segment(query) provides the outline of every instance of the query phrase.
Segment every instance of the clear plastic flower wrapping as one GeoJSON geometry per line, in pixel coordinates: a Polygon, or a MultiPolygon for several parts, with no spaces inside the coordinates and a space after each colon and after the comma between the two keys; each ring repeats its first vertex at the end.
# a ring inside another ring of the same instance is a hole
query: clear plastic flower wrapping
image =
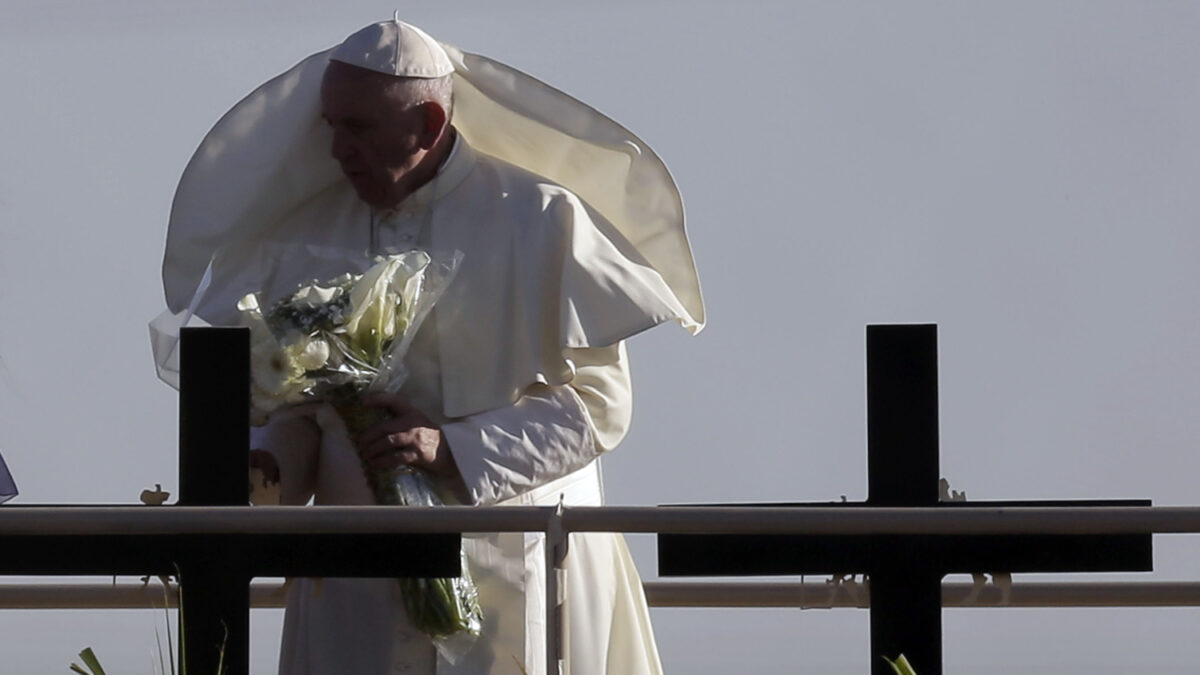
{"type": "MultiPolygon", "coordinates": [[[[245,296],[238,304],[244,324],[250,328],[252,376],[251,393],[252,421],[262,425],[273,411],[285,406],[311,401],[328,401],[340,412],[352,437],[368,429],[387,415],[379,409],[361,405],[363,395],[374,392],[398,392],[409,373],[402,362],[420,326],[453,277],[462,255],[443,261],[433,261],[425,251],[413,250],[377,259],[375,264],[361,275],[346,274],[329,280],[312,282],[264,310],[258,293],[245,296]]],[[[452,663],[469,648],[483,627],[477,589],[470,576],[464,552],[460,550],[463,576],[450,578],[398,578],[409,620],[432,639],[440,654],[452,663]]],[[[443,506],[435,486],[426,472],[406,465],[391,471],[378,471],[364,463],[363,468],[379,505],[443,506]]]]}

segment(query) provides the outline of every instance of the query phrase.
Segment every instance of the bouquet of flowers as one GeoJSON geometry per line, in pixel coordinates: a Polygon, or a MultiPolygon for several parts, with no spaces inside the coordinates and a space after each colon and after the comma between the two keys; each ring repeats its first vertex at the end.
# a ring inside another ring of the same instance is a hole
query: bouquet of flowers
{"type": "MultiPolygon", "coordinates": [[[[364,393],[398,391],[407,374],[402,361],[421,323],[454,274],[459,258],[438,264],[420,250],[380,258],[362,275],[346,274],[325,282],[313,282],[264,310],[258,294],[245,295],[237,305],[251,331],[251,391],[252,423],[263,424],[272,411],[286,405],[318,400],[330,402],[340,412],[352,436],[357,436],[387,415],[382,410],[361,405],[364,393]]],[[[399,579],[405,606],[413,625],[427,634],[452,661],[456,652],[481,632],[482,619],[477,590],[469,576],[464,555],[461,578],[399,579]]],[[[410,466],[382,472],[364,463],[363,468],[378,504],[435,506],[443,504],[426,473],[410,466]]]]}

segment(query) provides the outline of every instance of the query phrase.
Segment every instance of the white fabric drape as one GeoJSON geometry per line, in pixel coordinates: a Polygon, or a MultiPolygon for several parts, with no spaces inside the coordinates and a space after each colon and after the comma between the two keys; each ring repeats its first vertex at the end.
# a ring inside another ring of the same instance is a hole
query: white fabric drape
{"type": "MultiPolygon", "coordinates": [[[[699,283],[686,234],[681,196],[664,163],[645,142],[613,120],[568,95],[502,63],[443,44],[454,65],[455,102],[453,125],[478,150],[565,188],[613,228],[650,270],[661,276],[667,290],[682,310],[677,320],[694,333],[705,324],[699,283]]],[[[269,238],[298,212],[311,209],[314,201],[321,200],[344,216],[347,202],[329,199],[331,191],[349,192],[347,182],[328,155],[330,136],[319,114],[319,88],[330,51],[311,56],[250,94],[220,119],[201,144],[185,170],[175,196],[163,264],[164,287],[169,311],[181,314],[192,300],[211,261],[220,253],[269,238]]]]}

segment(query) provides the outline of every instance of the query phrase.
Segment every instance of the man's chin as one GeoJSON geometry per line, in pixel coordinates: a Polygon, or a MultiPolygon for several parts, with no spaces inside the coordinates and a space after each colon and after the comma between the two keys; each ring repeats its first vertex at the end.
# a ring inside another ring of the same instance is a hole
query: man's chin
{"type": "Polygon", "coordinates": [[[378,188],[374,189],[360,181],[356,181],[353,177],[347,176],[348,180],[361,201],[374,208],[385,208],[382,206],[387,200],[378,188]]]}
{"type": "Polygon", "coordinates": [[[344,173],[345,177],[352,187],[361,201],[377,210],[385,210],[395,207],[401,200],[396,198],[396,186],[382,184],[378,181],[371,180],[363,174],[344,173]]]}

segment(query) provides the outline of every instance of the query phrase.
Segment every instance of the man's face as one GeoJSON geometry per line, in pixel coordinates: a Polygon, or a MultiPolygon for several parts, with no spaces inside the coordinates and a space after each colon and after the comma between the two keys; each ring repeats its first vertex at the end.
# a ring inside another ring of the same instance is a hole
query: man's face
{"type": "Polygon", "coordinates": [[[392,208],[418,186],[411,185],[413,170],[425,155],[427,149],[423,144],[426,114],[422,106],[409,105],[387,89],[386,76],[332,61],[326,70],[321,87],[321,102],[322,114],[332,131],[331,153],[363,202],[377,208],[392,208]]]}

